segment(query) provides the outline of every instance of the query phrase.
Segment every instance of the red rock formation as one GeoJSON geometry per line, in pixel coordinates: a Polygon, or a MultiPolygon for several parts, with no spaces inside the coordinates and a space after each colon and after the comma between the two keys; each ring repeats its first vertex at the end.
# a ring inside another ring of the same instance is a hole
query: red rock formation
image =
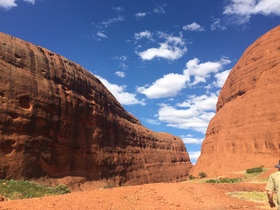
{"type": "Polygon", "coordinates": [[[119,184],[127,183],[132,184],[140,184],[152,182],[160,182],[180,180],[187,175],[192,165],[185,147],[180,138],[164,133],[156,133],[142,126],[139,121],[125,110],[97,78],[80,66],[46,49],[21,40],[11,36],[0,33],[0,79],[1,83],[0,90],[0,178],[12,178],[17,179],[38,177],[47,175],[52,177],[73,176],[82,176],[92,180],[107,179],[112,180],[119,184]]]}
{"type": "Polygon", "coordinates": [[[220,93],[218,98],[216,114],[210,122],[206,133],[206,137],[202,146],[202,152],[197,162],[191,171],[194,176],[203,171],[209,176],[214,176],[221,175],[235,171],[245,170],[249,168],[256,167],[263,165],[270,168],[277,164],[280,157],[280,25],[261,37],[252,44],[244,53],[240,59],[231,71],[220,93]]]}

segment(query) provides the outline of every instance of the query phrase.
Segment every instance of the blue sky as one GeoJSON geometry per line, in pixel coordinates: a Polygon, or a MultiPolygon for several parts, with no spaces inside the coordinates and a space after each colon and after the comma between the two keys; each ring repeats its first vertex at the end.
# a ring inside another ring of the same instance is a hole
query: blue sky
{"type": "Polygon", "coordinates": [[[155,131],[171,133],[182,138],[193,163],[197,160],[209,121],[215,114],[217,98],[220,90],[231,69],[242,55],[245,49],[259,37],[276,26],[280,24],[280,0],[274,0],[168,0],[81,0],[0,0],[0,28],[2,32],[12,35],[46,48],[67,58],[81,65],[100,79],[124,107],[128,111],[140,120],[143,125],[155,131]]]}

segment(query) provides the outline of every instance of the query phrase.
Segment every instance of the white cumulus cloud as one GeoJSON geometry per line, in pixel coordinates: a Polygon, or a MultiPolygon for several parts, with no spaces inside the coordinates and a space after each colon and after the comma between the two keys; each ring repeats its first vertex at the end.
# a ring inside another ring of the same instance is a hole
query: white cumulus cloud
{"type": "MultiPolygon", "coordinates": [[[[0,7],[1,7],[8,10],[9,9],[10,9],[17,6],[16,1],[17,0],[0,0],[0,7]]],[[[27,3],[35,4],[35,0],[22,0],[27,3]]]]}
{"type": "MultiPolygon", "coordinates": [[[[213,88],[221,88],[230,70],[222,71],[223,67],[231,62],[229,59],[223,58],[216,62],[209,61],[202,63],[196,58],[195,58],[186,62],[186,67],[181,74],[170,73],[157,80],[151,85],[147,85],[136,88],[138,93],[145,94],[147,98],[154,99],[175,97],[187,86],[192,86],[199,83],[206,83],[211,80],[216,79],[213,83],[213,88]]],[[[180,129],[187,129],[196,131],[204,134],[210,121],[215,114],[218,95],[218,91],[212,92],[207,91],[205,94],[197,95],[188,95],[184,101],[174,105],[166,104],[161,104],[156,116],[159,122],[165,123],[168,126],[180,129]]],[[[199,143],[199,141],[186,136],[185,141],[199,143]]]]}
{"type": "Polygon", "coordinates": [[[218,61],[214,62],[210,61],[204,63],[200,63],[199,59],[195,58],[186,63],[186,69],[184,70],[184,74],[187,75],[192,78],[191,81],[190,86],[197,85],[198,83],[205,82],[211,73],[216,73],[222,69],[224,65],[226,65],[230,63],[230,60],[223,58],[218,61]]]}
{"type": "MultiPolygon", "coordinates": [[[[218,61],[214,62],[209,61],[204,63],[200,63],[199,59],[195,58],[190,60],[186,63],[186,69],[183,70],[182,74],[178,74],[172,73],[164,75],[162,78],[158,79],[151,85],[141,86],[137,88],[137,92],[146,95],[147,98],[157,99],[158,98],[174,97],[184,88],[188,85],[189,86],[193,86],[200,83],[206,83],[211,74],[215,74],[219,72],[225,65],[230,63],[230,60],[223,58],[218,61]]],[[[219,79],[222,77],[219,75],[215,78],[219,79]]],[[[219,80],[219,84],[221,83],[219,80]]]]}
{"type": "Polygon", "coordinates": [[[177,95],[179,91],[183,89],[185,86],[186,79],[184,75],[171,73],[166,75],[165,75],[161,78],[157,80],[149,87],[145,87],[145,86],[137,88],[137,92],[144,94],[149,98],[157,98],[172,97],[177,95]]]}
{"type": "Polygon", "coordinates": [[[116,71],[115,74],[120,77],[123,78],[125,77],[125,73],[121,71],[116,71]]]}
{"type": "Polygon", "coordinates": [[[143,38],[146,38],[150,40],[153,40],[152,35],[152,33],[150,31],[146,30],[138,33],[135,33],[134,36],[136,40],[139,40],[143,38]]]}
{"type": "Polygon", "coordinates": [[[182,35],[178,36],[169,35],[165,33],[161,32],[158,33],[159,38],[164,40],[164,42],[159,43],[159,47],[153,47],[148,49],[141,52],[135,52],[144,60],[151,60],[155,58],[162,58],[173,61],[178,59],[182,57],[185,53],[187,50],[185,43],[182,37],[182,35]]]}
{"type": "Polygon", "coordinates": [[[265,16],[274,15],[280,16],[280,1],[278,0],[230,0],[230,3],[224,8],[224,12],[222,12],[226,15],[230,15],[233,19],[234,23],[239,24],[243,24],[249,22],[250,19],[252,15],[255,15],[260,14],[265,16]]]}
{"type": "Polygon", "coordinates": [[[140,19],[146,17],[148,13],[144,12],[138,12],[140,13],[135,13],[135,17],[138,19],[140,19]]]}
{"type": "Polygon", "coordinates": [[[163,103],[158,111],[158,119],[162,122],[166,123],[168,126],[181,129],[190,129],[204,134],[210,121],[215,114],[215,107],[217,100],[217,95],[213,94],[209,95],[195,96],[190,96],[188,100],[176,106],[167,105],[163,103]]]}
{"type": "Polygon", "coordinates": [[[184,26],[183,25],[183,30],[192,31],[205,31],[204,27],[203,27],[197,23],[195,22],[192,23],[184,26]]]}

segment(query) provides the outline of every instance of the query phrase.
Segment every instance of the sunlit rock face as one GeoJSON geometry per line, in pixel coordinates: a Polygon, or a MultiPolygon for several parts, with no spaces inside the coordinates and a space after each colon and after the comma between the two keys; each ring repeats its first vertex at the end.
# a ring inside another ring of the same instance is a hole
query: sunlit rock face
{"type": "Polygon", "coordinates": [[[210,122],[207,130],[205,139],[202,146],[202,152],[200,157],[191,172],[194,176],[203,171],[209,176],[214,176],[226,174],[235,171],[239,171],[254,167],[258,167],[262,165],[272,167],[277,164],[280,157],[280,26],[279,26],[265,34],[253,43],[244,53],[240,59],[231,71],[219,95],[216,110],[216,114],[210,122]]]}
{"type": "Polygon", "coordinates": [[[44,176],[54,177],[73,176],[81,176],[91,180],[109,179],[117,184],[141,184],[145,183],[179,181],[186,178],[192,165],[185,147],[181,139],[166,133],[157,133],[150,130],[141,125],[138,119],[128,113],[98,79],[79,65],[65,58],[46,49],[5,34],[0,33],[0,169],[0,178],[25,179],[44,176]]]}

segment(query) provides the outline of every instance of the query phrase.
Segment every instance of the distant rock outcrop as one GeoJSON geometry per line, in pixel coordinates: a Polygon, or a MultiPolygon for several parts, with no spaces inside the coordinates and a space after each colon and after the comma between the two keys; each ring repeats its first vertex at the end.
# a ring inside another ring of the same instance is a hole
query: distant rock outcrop
{"type": "Polygon", "coordinates": [[[249,168],[262,166],[272,167],[277,164],[280,157],[280,25],[261,37],[252,44],[244,53],[240,59],[231,71],[219,95],[216,110],[216,114],[210,122],[206,134],[202,147],[201,155],[191,171],[191,174],[196,176],[200,172],[204,172],[210,176],[214,176],[226,174],[235,171],[245,170],[249,168]]]}
{"type": "Polygon", "coordinates": [[[166,133],[156,133],[142,126],[138,120],[124,109],[113,96],[97,78],[80,66],[61,56],[50,51],[6,34],[0,33],[0,168],[0,178],[26,179],[44,176],[56,177],[71,176],[81,176],[91,180],[109,179],[118,184],[139,184],[155,182],[161,182],[178,181],[187,176],[192,165],[185,147],[181,139],[166,133]]]}

